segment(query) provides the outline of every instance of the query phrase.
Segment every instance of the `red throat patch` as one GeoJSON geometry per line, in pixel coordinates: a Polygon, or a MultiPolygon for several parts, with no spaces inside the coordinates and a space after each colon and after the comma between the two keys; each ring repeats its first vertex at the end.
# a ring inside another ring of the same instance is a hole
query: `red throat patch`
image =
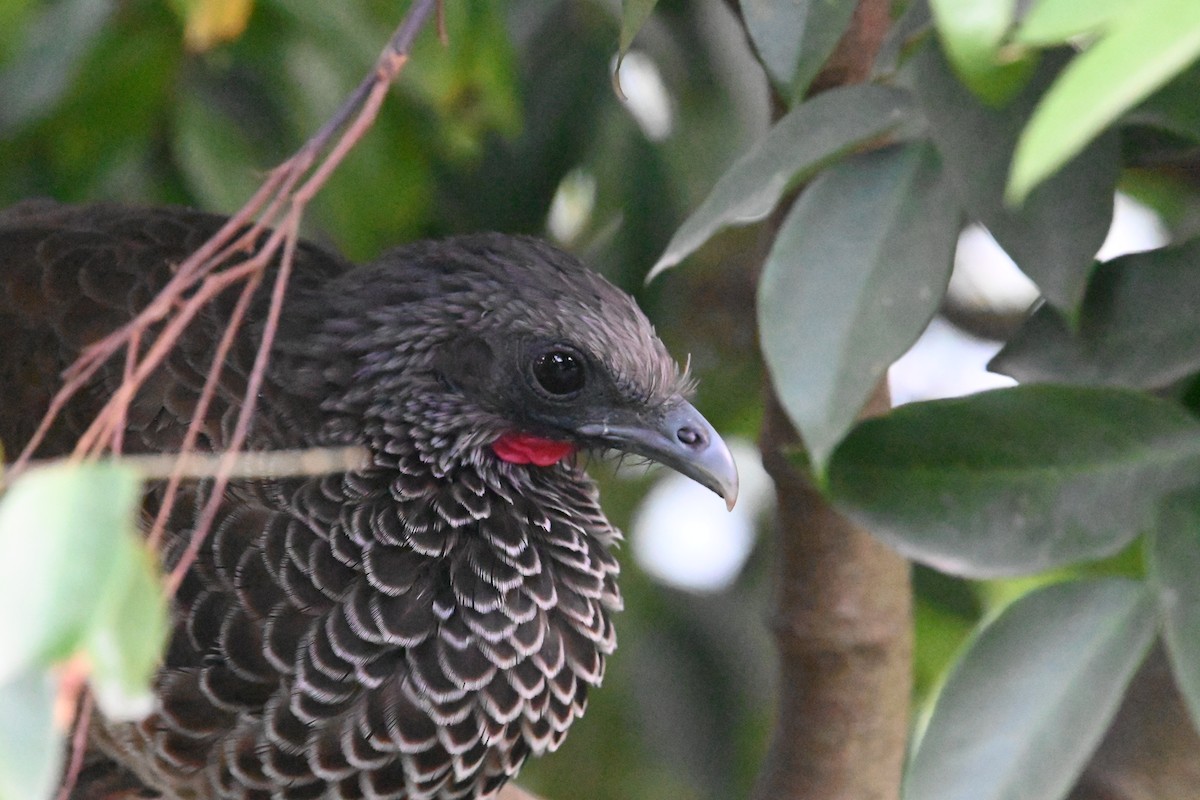
{"type": "Polygon", "coordinates": [[[504,434],[494,441],[491,446],[496,455],[503,461],[516,464],[532,464],[543,467],[555,464],[573,453],[576,447],[570,443],[542,438],[527,434],[513,432],[504,434]]]}

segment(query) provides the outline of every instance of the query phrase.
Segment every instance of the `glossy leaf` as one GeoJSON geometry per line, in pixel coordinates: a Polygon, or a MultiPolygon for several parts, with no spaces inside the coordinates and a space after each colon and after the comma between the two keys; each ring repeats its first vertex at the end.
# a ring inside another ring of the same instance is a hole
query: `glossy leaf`
{"type": "Polygon", "coordinates": [[[64,657],[78,646],[101,604],[112,575],[118,569],[121,537],[131,535],[135,511],[140,500],[140,483],[133,471],[110,464],[60,465],[29,472],[18,479],[0,501],[0,643],[0,682],[56,657],[64,657]]]}
{"type": "Polygon", "coordinates": [[[835,452],[828,471],[829,491],[840,507],[906,556],[953,574],[981,577],[1027,574],[1116,553],[1149,525],[1162,497],[1196,480],[1193,473],[1200,464],[1200,425],[1178,406],[1127,390],[1019,385],[963,398],[911,404],[858,426],[835,452]]]}
{"type": "Polygon", "coordinates": [[[1170,497],[1164,502],[1153,536],[1149,539],[1148,561],[1151,580],[1157,591],[1164,622],[1164,635],[1176,682],[1186,702],[1193,720],[1200,726],[1200,581],[1196,580],[1200,572],[1200,492],[1194,489],[1170,497]]]}
{"type": "Polygon", "coordinates": [[[1077,333],[1072,333],[1051,309],[1043,307],[1034,313],[994,359],[989,368],[1023,381],[1050,381],[1127,386],[1141,388],[1162,388],[1200,370],[1200,272],[1195,268],[1200,258],[1200,239],[1182,245],[1123,256],[1100,265],[1091,280],[1080,313],[1077,333]]]}
{"type": "Polygon", "coordinates": [[[1055,173],[1126,112],[1200,57],[1200,4],[1192,0],[1146,0],[1136,6],[1136,13],[1127,13],[1114,20],[1109,34],[1074,59],[1042,100],[1017,144],[1006,196],[1010,203],[1020,204],[1034,188],[1055,173]]]}
{"type": "Polygon", "coordinates": [[[1112,578],[1053,585],[1030,593],[1014,603],[975,636],[947,679],[909,765],[902,795],[905,800],[1057,800],[1067,795],[1117,710],[1126,687],[1155,638],[1154,606],[1144,584],[1112,578]]]}
{"type": "Polygon", "coordinates": [[[930,123],[930,132],[967,212],[986,227],[996,240],[1056,307],[1072,310],[1080,300],[1097,253],[1111,225],[1114,192],[1119,169],[1116,135],[1101,137],[1016,209],[1005,207],[1004,192],[1013,148],[1041,93],[1051,84],[1065,62],[1066,53],[1047,53],[1026,88],[1003,109],[993,109],[980,102],[957,81],[937,47],[927,47],[913,59],[917,97],[930,123]]]}
{"type": "Polygon", "coordinates": [[[1030,46],[1042,47],[1063,44],[1083,34],[1093,33],[1103,28],[1131,5],[1129,0],[1090,0],[1086,3],[1075,0],[1037,0],[1025,15],[1013,35],[1013,40],[1030,46]]]}
{"type": "Polygon", "coordinates": [[[1027,60],[1003,61],[999,58],[1000,47],[1014,19],[1017,0],[929,0],[934,22],[946,53],[957,75],[979,97],[991,104],[1002,104],[1020,89],[1029,74],[1032,62],[1027,60]]]}
{"type": "Polygon", "coordinates": [[[766,70],[783,95],[798,100],[833,51],[850,21],[856,4],[850,0],[740,0],[740,7],[745,25],[766,70]]]}
{"type": "Polygon", "coordinates": [[[54,711],[57,683],[53,677],[41,671],[28,671],[0,683],[0,800],[40,800],[51,797],[61,775],[64,753],[64,742],[54,723],[54,711]]]}
{"type": "Polygon", "coordinates": [[[935,153],[928,144],[913,144],[856,156],[822,173],[800,196],[781,228],[763,270],[759,291],[759,324],[764,356],[779,398],[803,438],[813,462],[820,467],[850,426],[890,364],[911,346],[937,310],[947,284],[959,228],[959,213],[935,153]]]}
{"type": "Polygon", "coordinates": [[[682,224],[649,274],[648,279],[679,262],[702,245],[719,230],[732,225],[743,225],[763,219],[770,213],[788,187],[807,179],[818,170],[871,140],[895,131],[905,122],[913,122],[914,117],[910,95],[905,91],[873,85],[859,85],[825,92],[797,107],[775,124],[762,141],[739,159],[719,180],[701,206],[682,224]]]}
{"type": "Polygon", "coordinates": [[[621,26],[619,44],[619,50],[622,55],[629,50],[633,40],[651,14],[658,0],[622,0],[621,26]]]}

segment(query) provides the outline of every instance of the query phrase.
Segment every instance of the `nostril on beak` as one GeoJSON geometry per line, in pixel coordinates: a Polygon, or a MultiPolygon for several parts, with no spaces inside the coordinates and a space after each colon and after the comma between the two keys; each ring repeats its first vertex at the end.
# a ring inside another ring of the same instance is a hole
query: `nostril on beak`
{"type": "Polygon", "coordinates": [[[690,426],[683,426],[676,432],[676,436],[679,442],[688,447],[695,448],[700,448],[705,447],[708,443],[708,436],[706,431],[690,426]]]}

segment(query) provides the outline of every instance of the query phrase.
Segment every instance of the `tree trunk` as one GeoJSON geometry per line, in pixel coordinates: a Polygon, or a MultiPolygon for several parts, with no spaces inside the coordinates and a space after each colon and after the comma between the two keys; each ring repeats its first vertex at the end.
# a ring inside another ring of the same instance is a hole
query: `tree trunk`
{"type": "MultiPolygon", "coordinates": [[[[893,800],[898,797],[909,721],[912,661],[911,594],[908,563],[837,512],[822,497],[805,469],[797,467],[787,456],[801,447],[797,436],[769,385],[760,444],[765,465],[776,485],[778,499],[776,605],[772,622],[781,655],[779,713],[769,750],[753,794],[755,800],[893,800]]],[[[890,3],[879,0],[860,0],[850,27],[813,87],[814,92],[866,79],[880,43],[890,24],[890,3]]],[[[863,413],[868,416],[884,413],[890,405],[885,379],[863,413]]]]}

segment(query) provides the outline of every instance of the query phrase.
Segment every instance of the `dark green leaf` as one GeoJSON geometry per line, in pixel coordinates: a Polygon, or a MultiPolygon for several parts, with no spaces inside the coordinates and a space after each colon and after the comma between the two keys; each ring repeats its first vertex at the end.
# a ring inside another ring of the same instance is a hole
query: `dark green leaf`
{"type": "Polygon", "coordinates": [[[835,502],[879,537],[909,557],[954,574],[985,577],[1033,573],[1085,559],[1100,558],[1117,552],[1147,527],[1162,497],[1197,480],[1193,472],[1200,463],[1200,425],[1175,405],[1126,390],[1022,385],[963,398],[907,405],[856,428],[835,452],[829,467],[828,486],[835,502]]]}
{"type": "Polygon", "coordinates": [[[910,95],[905,91],[872,85],[859,85],[825,92],[797,107],[779,121],[761,142],[739,159],[720,179],[704,202],[680,227],[649,274],[648,279],[679,262],[702,245],[716,232],[729,225],[743,225],[763,219],[773,208],[788,187],[806,179],[823,167],[873,139],[893,131],[914,117],[910,95]]]}
{"type": "Polygon", "coordinates": [[[1186,702],[1193,720],[1200,727],[1200,611],[1200,526],[1200,492],[1193,490],[1171,496],[1163,505],[1154,534],[1149,540],[1148,564],[1152,582],[1157,590],[1164,621],[1164,634],[1176,682],[1186,702]]]}
{"type": "Polygon", "coordinates": [[[1048,304],[1043,304],[1025,321],[988,365],[988,370],[1012,377],[1022,383],[1062,383],[1084,385],[1104,385],[1108,383],[1103,376],[1106,366],[1092,355],[1082,341],[1074,335],[1060,313],[1048,304]]]}
{"type": "Polygon", "coordinates": [[[54,724],[54,710],[57,682],[49,675],[39,670],[21,673],[0,684],[0,800],[40,800],[51,797],[62,770],[64,743],[54,724]]]}
{"type": "Polygon", "coordinates": [[[1091,281],[1081,309],[1077,333],[1073,334],[1051,309],[1042,307],[1027,321],[990,364],[991,368],[1022,381],[1050,381],[1152,388],[1162,388],[1200,370],[1200,269],[1200,239],[1177,246],[1124,256],[1100,265],[1091,281]]]}
{"type": "Polygon", "coordinates": [[[1184,138],[1189,145],[1200,141],[1200,105],[1194,101],[1200,93],[1200,66],[1194,65],[1161,88],[1128,115],[1127,120],[1131,125],[1145,125],[1154,127],[1184,138]]]}
{"type": "Polygon", "coordinates": [[[619,50],[622,55],[627,52],[634,39],[657,4],[658,0],[622,0],[622,16],[619,46],[619,50]]]}
{"type": "Polygon", "coordinates": [[[850,0],[741,0],[740,5],[744,22],[766,70],[783,95],[798,101],[830,55],[848,26],[856,4],[850,0]]]}
{"type": "Polygon", "coordinates": [[[118,568],[121,536],[130,536],[140,496],[140,482],[132,470],[108,464],[54,466],[29,472],[18,479],[0,502],[0,643],[0,683],[56,657],[64,657],[78,646],[102,602],[110,578],[118,568]]]}
{"type": "Polygon", "coordinates": [[[1054,585],[1025,595],[979,632],[949,676],[910,763],[903,790],[904,800],[1057,800],[1067,795],[1119,706],[1123,692],[1155,637],[1154,608],[1147,588],[1138,582],[1112,578],[1054,585]]]}
{"type": "Polygon", "coordinates": [[[819,469],[851,424],[890,364],[911,346],[937,310],[946,287],[959,227],[959,212],[932,147],[927,144],[912,144],[855,156],[819,175],[801,195],[779,232],[760,281],[758,311],[764,355],[780,400],[802,435],[813,462],[819,469]]]}
{"type": "Polygon", "coordinates": [[[1114,192],[1119,166],[1116,135],[1103,136],[1028,198],[1020,209],[1006,208],[1003,198],[1013,147],[1032,109],[1065,61],[1065,53],[1047,54],[1027,86],[1005,109],[993,109],[982,104],[955,79],[937,48],[928,47],[914,58],[917,96],[930,123],[930,133],[969,215],[984,224],[1020,268],[1036,283],[1051,303],[1071,311],[1082,296],[1096,254],[1111,224],[1114,192]]]}
{"type": "Polygon", "coordinates": [[[932,30],[933,22],[928,0],[914,0],[908,4],[903,13],[891,26],[887,32],[876,56],[871,79],[876,80],[894,75],[911,48],[932,30]]]}
{"type": "Polygon", "coordinates": [[[1013,204],[1022,202],[1034,188],[1062,168],[1126,112],[1200,57],[1200,4],[1192,0],[1146,0],[1111,21],[1109,33],[1072,61],[1042,99],[1022,135],[1016,149],[1006,196],[1013,204]]]}

